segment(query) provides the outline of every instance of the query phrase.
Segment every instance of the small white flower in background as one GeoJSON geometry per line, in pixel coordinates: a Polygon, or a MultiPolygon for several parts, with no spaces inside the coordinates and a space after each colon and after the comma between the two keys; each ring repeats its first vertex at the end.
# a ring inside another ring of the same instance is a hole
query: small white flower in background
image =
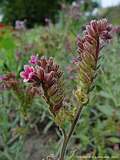
{"type": "Polygon", "coordinates": [[[25,23],[25,19],[24,21],[16,20],[15,25],[15,29],[18,30],[25,30],[26,28],[25,23]]]}
{"type": "Polygon", "coordinates": [[[72,6],[76,6],[77,4],[74,0],[72,3],[72,6]]]}

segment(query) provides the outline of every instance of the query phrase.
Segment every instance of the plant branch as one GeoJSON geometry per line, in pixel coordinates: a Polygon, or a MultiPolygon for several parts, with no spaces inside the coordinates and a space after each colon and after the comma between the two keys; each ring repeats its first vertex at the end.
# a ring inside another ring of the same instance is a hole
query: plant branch
{"type": "Polygon", "coordinates": [[[65,137],[64,138],[62,149],[61,151],[60,160],[64,160],[64,158],[66,151],[68,143],[73,133],[79,118],[83,108],[83,105],[82,105],[80,106],[79,107],[79,108],[74,120],[69,131],[68,135],[65,137]]]}

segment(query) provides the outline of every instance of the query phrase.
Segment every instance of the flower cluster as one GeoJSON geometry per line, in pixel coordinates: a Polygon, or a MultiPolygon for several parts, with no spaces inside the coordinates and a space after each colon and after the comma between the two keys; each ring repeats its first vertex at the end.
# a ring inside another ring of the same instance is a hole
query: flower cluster
{"type": "Polygon", "coordinates": [[[24,20],[25,21],[16,20],[15,25],[15,29],[18,30],[25,30],[26,27],[25,24],[26,21],[24,20]]]}
{"type": "Polygon", "coordinates": [[[104,46],[104,42],[108,41],[112,38],[110,32],[112,29],[111,25],[109,25],[106,19],[101,19],[103,20],[93,20],[86,26],[86,30],[84,31],[84,35],[81,39],[79,35],[77,41],[79,57],[80,60],[77,62],[79,75],[78,76],[79,85],[77,90],[75,94],[77,98],[82,103],[86,103],[88,99],[87,96],[91,88],[91,86],[95,77],[96,71],[98,68],[99,53],[101,48],[104,46]]]}
{"type": "Polygon", "coordinates": [[[0,81],[4,82],[4,88],[10,89],[11,88],[16,89],[16,86],[18,82],[16,79],[16,75],[15,74],[10,72],[10,73],[7,74],[3,76],[0,76],[0,81]]]}
{"type": "MultiPolygon", "coordinates": [[[[22,107],[19,108],[22,114],[25,115],[27,114],[27,110],[32,103],[35,95],[38,94],[36,95],[40,95],[40,93],[38,89],[39,88],[37,88],[33,86],[24,87],[23,82],[16,77],[15,73],[9,72],[5,75],[1,76],[0,77],[0,89],[5,90],[5,89],[10,90],[12,90],[15,95],[15,97],[17,97],[20,103],[20,106],[22,107]]],[[[27,76],[26,74],[25,77],[27,76]]]]}
{"type": "Polygon", "coordinates": [[[24,71],[20,73],[20,75],[23,79],[24,82],[27,82],[32,84],[32,86],[33,86],[40,89],[41,95],[45,100],[47,103],[48,105],[49,103],[51,113],[55,116],[60,109],[63,105],[64,96],[63,83],[62,76],[63,74],[58,65],[54,62],[52,58],[48,58],[48,59],[44,57],[38,58],[38,56],[32,56],[29,62],[32,64],[33,64],[33,66],[25,65],[24,67],[24,71]]]}

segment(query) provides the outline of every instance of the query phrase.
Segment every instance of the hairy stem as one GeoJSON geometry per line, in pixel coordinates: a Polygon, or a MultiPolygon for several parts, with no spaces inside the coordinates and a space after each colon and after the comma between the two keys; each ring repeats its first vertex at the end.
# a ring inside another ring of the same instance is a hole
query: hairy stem
{"type": "Polygon", "coordinates": [[[83,108],[83,106],[80,106],[74,120],[69,131],[68,135],[65,137],[64,138],[63,144],[60,156],[60,159],[58,160],[64,160],[64,158],[66,151],[68,143],[73,133],[79,118],[83,108]]]}

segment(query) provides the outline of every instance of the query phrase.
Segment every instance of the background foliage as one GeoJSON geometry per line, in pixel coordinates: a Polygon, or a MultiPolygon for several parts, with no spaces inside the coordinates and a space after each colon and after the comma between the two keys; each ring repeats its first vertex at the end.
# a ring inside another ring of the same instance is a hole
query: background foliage
{"type": "MultiPolygon", "coordinates": [[[[57,21],[58,13],[61,7],[61,2],[63,1],[57,0],[23,0],[4,0],[0,3],[3,4],[4,22],[9,23],[9,22],[13,24],[14,26],[14,24],[17,19],[20,20],[27,20],[27,26],[29,27],[33,27],[35,23],[36,24],[40,24],[38,23],[45,24],[45,18],[53,19],[52,20],[54,23],[56,19],[57,21]],[[51,4],[52,2],[52,6],[51,4]]],[[[71,2],[73,1],[67,0],[67,2],[71,2]]]]}

